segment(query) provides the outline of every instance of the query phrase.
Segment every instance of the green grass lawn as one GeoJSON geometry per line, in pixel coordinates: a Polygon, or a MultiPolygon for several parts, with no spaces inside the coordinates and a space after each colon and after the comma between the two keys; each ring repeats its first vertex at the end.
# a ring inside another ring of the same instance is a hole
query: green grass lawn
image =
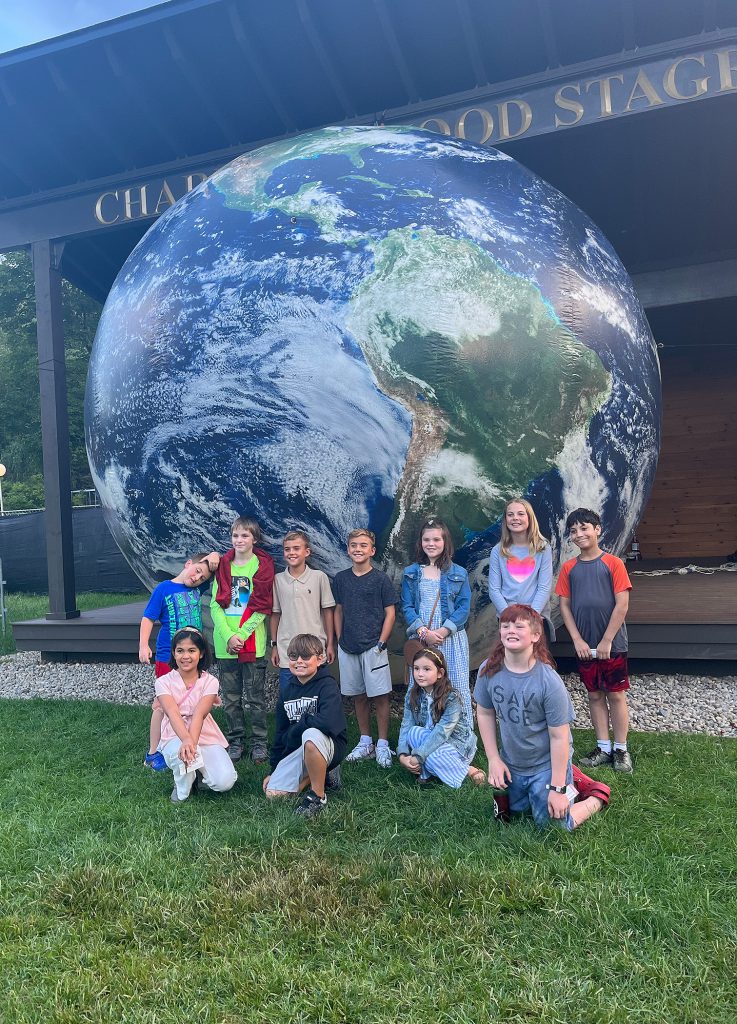
{"type": "MultiPolygon", "coordinates": [[[[4,635],[0,631],[0,655],[14,653],[16,649],[12,634],[11,623],[44,617],[48,610],[48,596],[23,593],[6,593],[5,598],[8,615],[8,625],[4,635]]],[[[77,594],[77,606],[80,611],[84,611],[147,599],[147,593],[143,592],[137,594],[88,592],[77,594]]]]}
{"type": "MultiPolygon", "coordinates": [[[[490,792],[469,786],[456,793],[439,786],[420,790],[405,773],[364,763],[344,768],[345,786],[319,819],[308,823],[292,815],[292,805],[267,805],[260,791],[264,770],[245,765],[232,793],[196,795],[183,806],[170,805],[171,776],[147,772],[140,763],[147,730],[148,710],[81,702],[3,701],[4,756],[0,784],[1,1018],[4,1024],[31,1022],[170,1024],[192,1021],[231,1024],[485,1022],[731,1024],[737,1019],[737,861],[736,838],[737,746],[733,740],[637,734],[635,777],[613,779],[613,806],[572,834],[537,831],[527,823],[499,827],[490,817],[490,792]]],[[[585,750],[591,735],[576,733],[577,746],[585,750]]]]}

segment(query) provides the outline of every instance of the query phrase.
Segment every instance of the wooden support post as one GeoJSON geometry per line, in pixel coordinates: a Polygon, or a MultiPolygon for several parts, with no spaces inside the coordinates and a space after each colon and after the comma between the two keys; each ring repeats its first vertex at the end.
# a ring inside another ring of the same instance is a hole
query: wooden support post
{"type": "Polygon", "coordinates": [[[48,620],[77,618],[73,547],[69,437],[62,304],[61,276],[58,267],[59,251],[52,241],[44,240],[32,243],[32,251],[35,286],[45,501],[45,519],[49,596],[48,620]]]}

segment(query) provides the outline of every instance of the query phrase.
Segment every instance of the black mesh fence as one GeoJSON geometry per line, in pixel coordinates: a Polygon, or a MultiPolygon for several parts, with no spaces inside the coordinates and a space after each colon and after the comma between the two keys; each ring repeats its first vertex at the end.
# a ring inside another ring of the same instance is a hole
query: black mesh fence
{"type": "MultiPolygon", "coordinates": [[[[120,592],[141,592],[145,589],[131,569],[116,545],[105,522],[102,508],[78,508],[73,511],[74,560],[77,591],[120,592]]],[[[48,583],[46,553],[45,512],[17,515],[0,516],[0,557],[8,591],[47,593],[48,583]]]]}

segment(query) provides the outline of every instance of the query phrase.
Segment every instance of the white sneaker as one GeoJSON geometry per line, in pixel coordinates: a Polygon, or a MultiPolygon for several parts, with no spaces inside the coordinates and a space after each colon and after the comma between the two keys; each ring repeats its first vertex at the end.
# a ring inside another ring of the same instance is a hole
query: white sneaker
{"type": "Polygon", "coordinates": [[[392,767],[392,752],[388,744],[382,744],[375,747],[375,758],[378,766],[387,769],[392,767]]]}
{"type": "Polygon", "coordinates": [[[347,762],[354,762],[366,759],[374,758],[376,754],[376,749],[373,743],[367,744],[359,742],[348,755],[343,759],[347,762]]]}

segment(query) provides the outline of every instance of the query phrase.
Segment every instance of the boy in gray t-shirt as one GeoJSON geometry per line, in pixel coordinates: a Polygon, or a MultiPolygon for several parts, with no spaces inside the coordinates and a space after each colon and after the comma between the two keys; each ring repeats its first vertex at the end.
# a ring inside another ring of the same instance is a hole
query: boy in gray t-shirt
{"type": "Polygon", "coordinates": [[[477,708],[479,729],[489,762],[489,782],[497,788],[508,789],[510,813],[531,811],[537,825],[546,825],[552,820],[570,831],[608,804],[609,788],[585,777],[588,794],[575,804],[576,791],[569,788],[573,780],[571,721],[575,718],[572,703],[547,648],[541,615],[528,605],[514,604],[501,614],[499,639],[486,662],[481,665],[474,693],[477,708]],[[501,739],[501,752],[497,740],[497,726],[501,739]]]}

